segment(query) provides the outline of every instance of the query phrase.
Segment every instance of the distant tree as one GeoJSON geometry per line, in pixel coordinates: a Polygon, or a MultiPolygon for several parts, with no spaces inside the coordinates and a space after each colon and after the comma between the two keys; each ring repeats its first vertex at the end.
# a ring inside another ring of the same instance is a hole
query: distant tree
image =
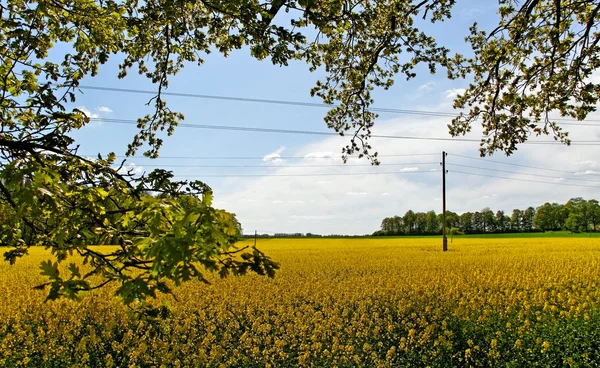
{"type": "Polygon", "coordinates": [[[495,230],[495,219],[494,214],[490,209],[486,207],[486,208],[482,209],[481,213],[482,223],[482,232],[486,233],[489,232],[494,232],[495,230]]]}
{"type": "Polygon", "coordinates": [[[584,218],[582,214],[575,212],[571,212],[568,217],[565,223],[565,225],[567,229],[573,232],[577,232],[584,231],[586,230],[584,218]]]}
{"type": "Polygon", "coordinates": [[[580,197],[576,197],[569,200],[565,205],[569,212],[567,220],[570,225],[566,227],[572,230],[574,226],[580,231],[587,231],[589,223],[588,214],[588,206],[587,201],[580,197]],[[568,219],[571,218],[571,220],[568,219]]]}
{"type": "Polygon", "coordinates": [[[399,235],[403,233],[403,229],[402,218],[399,216],[395,216],[391,219],[392,223],[392,231],[394,235],[399,235]]]}
{"type": "Polygon", "coordinates": [[[471,233],[473,230],[472,222],[473,214],[470,212],[466,212],[460,215],[460,226],[465,233],[471,233]]]}
{"type": "Polygon", "coordinates": [[[511,225],[511,230],[517,232],[521,232],[522,230],[522,223],[523,215],[522,211],[518,209],[514,209],[512,213],[510,225],[511,225]]]}
{"type": "Polygon", "coordinates": [[[418,234],[425,234],[426,230],[427,222],[427,217],[426,213],[421,212],[417,212],[416,214],[415,212],[415,233],[418,234]]]}
{"type": "Polygon", "coordinates": [[[408,210],[402,218],[402,219],[404,226],[405,232],[408,234],[413,234],[415,231],[416,221],[416,217],[415,213],[411,210],[408,210]]]}
{"type": "Polygon", "coordinates": [[[496,212],[495,218],[495,222],[497,231],[501,232],[505,232],[509,226],[510,222],[506,222],[506,217],[504,211],[500,210],[496,212]]]}
{"type": "Polygon", "coordinates": [[[388,235],[392,233],[392,228],[393,230],[392,223],[392,219],[388,217],[387,217],[382,220],[381,225],[380,227],[382,232],[386,235],[388,235]]]}
{"type": "Polygon", "coordinates": [[[588,208],[588,212],[589,220],[592,226],[592,228],[591,226],[592,231],[597,231],[597,225],[600,220],[600,208],[599,201],[594,199],[590,200],[588,200],[587,204],[588,208]]]}
{"type": "Polygon", "coordinates": [[[522,230],[524,231],[531,232],[533,229],[534,225],[535,209],[532,207],[528,207],[522,214],[522,230]]]}
{"type": "MultiPolygon", "coordinates": [[[[460,226],[460,217],[457,213],[450,211],[446,211],[446,226],[450,228],[456,227],[455,228],[461,227],[460,226]]],[[[440,222],[441,224],[441,219],[440,222]]]]}
{"type": "Polygon", "coordinates": [[[555,217],[556,216],[555,211],[553,207],[550,203],[546,203],[538,208],[535,214],[533,223],[534,223],[535,228],[543,231],[554,230],[556,229],[556,225],[557,221],[555,217]]]}
{"type": "Polygon", "coordinates": [[[483,233],[484,231],[484,221],[482,213],[478,211],[477,211],[472,214],[472,227],[474,232],[477,233],[483,233]]]}
{"type": "Polygon", "coordinates": [[[429,234],[434,234],[438,233],[441,229],[441,223],[439,222],[438,217],[434,211],[430,211],[426,213],[426,221],[425,232],[429,234]]]}

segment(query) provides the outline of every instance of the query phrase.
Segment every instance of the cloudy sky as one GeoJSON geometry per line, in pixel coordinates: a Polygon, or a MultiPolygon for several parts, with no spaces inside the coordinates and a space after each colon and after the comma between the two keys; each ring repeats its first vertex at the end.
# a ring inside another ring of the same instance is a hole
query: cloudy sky
{"type": "MultiPolygon", "coordinates": [[[[338,155],[347,141],[344,137],[207,130],[179,127],[173,136],[166,138],[159,160],[151,160],[141,157],[129,158],[126,165],[140,173],[159,167],[172,170],[180,179],[202,179],[214,189],[216,207],[236,213],[246,233],[307,232],[326,234],[364,234],[376,231],[385,216],[401,215],[409,209],[418,211],[441,210],[441,151],[448,151],[447,208],[456,212],[479,210],[485,207],[506,210],[536,206],[548,201],[564,202],[572,197],[599,198],[600,164],[598,146],[522,145],[510,159],[498,154],[485,161],[478,160],[478,143],[397,139],[373,139],[372,144],[381,156],[382,166],[372,168],[366,160],[352,159],[344,166],[338,155]],[[551,169],[534,169],[514,164],[551,169]],[[467,175],[473,173],[495,177],[467,175]]],[[[321,102],[310,97],[309,90],[324,75],[320,72],[309,73],[307,66],[296,62],[286,68],[274,67],[268,61],[260,62],[251,59],[243,49],[226,59],[211,54],[202,67],[191,65],[170,82],[169,92],[310,102],[321,102]]],[[[327,131],[323,119],[326,109],[319,108],[178,97],[166,97],[171,109],[185,113],[185,123],[318,131],[327,131]]],[[[469,81],[447,81],[442,73],[432,76],[422,67],[417,78],[408,82],[400,78],[390,91],[375,93],[376,107],[450,112],[453,98],[469,81]]],[[[135,119],[151,111],[146,105],[149,95],[108,92],[85,89],[74,106],[94,118],[135,119]]],[[[441,25],[427,25],[427,29],[453,51],[467,52],[463,39],[475,19],[483,26],[492,27],[496,18],[495,11],[496,2],[466,1],[459,4],[451,21],[441,25]]],[[[135,126],[96,121],[74,135],[84,154],[115,152],[122,155],[135,133],[135,126]]],[[[385,113],[376,122],[373,134],[447,138],[449,118],[385,113]]],[[[87,79],[83,85],[149,90],[156,88],[143,78],[134,75],[122,80],[116,79],[118,59],[103,67],[97,77],[87,79]]],[[[572,140],[600,139],[600,127],[568,126],[572,140]]],[[[479,138],[480,129],[475,128],[468,138],[479,138]]]]}

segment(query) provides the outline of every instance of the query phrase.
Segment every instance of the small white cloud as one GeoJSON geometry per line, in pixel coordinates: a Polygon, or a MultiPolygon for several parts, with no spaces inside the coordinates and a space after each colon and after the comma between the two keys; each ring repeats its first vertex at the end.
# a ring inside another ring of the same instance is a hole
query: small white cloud
{"type": "Polygon", "coordinates": [[[466,90],[467,89],[460,88],[456,88],[454,89],[450,89],[445,91],[444,93],[446,98],[453,99],[457,97],[458,95],[463,94],[466,90]]]}
{"type": "Polygon", "coordinates": [[[306,155],[305,155],[304,159],[341,159],[341,154],[337,153],[334,153],[330,151],[326,151],[322,152],[313,152],[306,155]]]}
{"type": "Polygon", "coordinates": [[[574,174],[578,176],[587,175],[600,175],[600,171],[586,170],[585,171],[577,172],[574,174]]]}
{"type": "Polygon", "coordinates": [[[134,163],[130,163],[129,165],[125,166],[122,167],[118,172],[122,174],[127,174],[140,175],[145,172],[143,166],[139,166],[134,163]]]}
{"type": "Polygon", "coordinates": [[[281,158],[281,154],[285,149],[286,148],[282,146],[275,150],[275,151],[264,156],[263,159],[264,162],[279,163],[283,161],[281,158]]]}
{"type": "Polygon", "coordinates": [[[104,106],[98,106],[100,107],[96,107],[95,110],[101,113],[110,113],[114,112],[108,107],[104,106]]]}
{"type": "Polygon", "coordinates": [[[402,172],[414,172],[419,170],[419,168],[417,167],[407,167],[400,170],[402,172]]]}
{"type": "Polygon", "coordinates": [[[280,204],[284,203],[284,201],[278,200],[273,200],[272,203],[275,204],[280,204]]]}
{"type": "Polygon", "coordinates": [[[78,106],[76,108],[89,118],[93,118],[92,119],[101,117],[97,114],[92,112],[84,106],[78,106]]]}
{"type": "Polygon", "coordinates": [[[567,180],[565,178],[561,177],[560,178],[556,178],[553,180],[558,181],[562,181],[567,180]]]}
{"type": "Polygon", "coordinates": [[[596,161],[590,160],[585,160],[583,161],[579,161],[575,163],[575,164],[579,166],[596,167],[597,163],[596,161]]]}
{"type": "Polygon", "coordinates": [[[390,196],[390,193],[386,192],[380,194],[383,196],[390,196]]]}
{"type": "Polygon", "coordinates": [[[289,204],[304,204],[305,202],[301,200],[291,200],[293,201],[288,201],[289,204]]]}
{"type": "Polygon", "coordinates": [[[487,195],[484,196],[482,196],[481,199],[488,199],[491,197],[487,195]]]}
{"type": "Polygon", "coordinates": [[[317,181],[317,184],[321,185],[325,185],[332,184],[332,182],[330,181],[317,181]]]}
{"type": "Polygon", "coordinates": [[[491,195],[493,196],[491,197],[496,197],[499,195],[495,193],[491,195]]]}
{"type": "Polygon", "coordinates": [[[441,199],[437,197],[435,197],[430,198],[434,201],[438,201],[441,199]]]}
{"type": "Polygon", "coordinates": [[[254,199],[248,198],[244,198],[240,200],[242,201],[240,202],[253,203],[258,202],[254,199]]]}
{"type": "Polygon", "coordinates": [[[363,195],[367,195],[367,192],[347,192],[346,195],[354,196],[363,195]]]}
{"type": "Polygon", "coordinates": [[[428,91],[432,89],[435,85],[435,82],[428,82],[418,87],[418,90],[421,91],[428,91]]]}

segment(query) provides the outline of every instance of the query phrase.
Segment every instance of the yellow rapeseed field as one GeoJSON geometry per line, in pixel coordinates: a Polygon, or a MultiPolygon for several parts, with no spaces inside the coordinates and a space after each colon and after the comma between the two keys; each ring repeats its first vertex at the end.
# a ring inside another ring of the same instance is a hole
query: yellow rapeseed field
{"type": "Polygon", "coordinates": [[[50,258],[43,249],[31,249],[31,254],[14,265],[0,264],[0,366],[62,367],[223,366],[241,367],[344,366],[402,367],[407,366],[583,366],[600,365],[600,239],[573,238],[489,239],[457,238],[450,246],[450,252],[442,253],[439,238],[406,239],[289,239],[259,240],[259,247],[282,265],[274,280],[251,275],[239,278],[212,279],[211,285],[192,282],[175,289],[176,299],[166,295],[155,303],[168,306],[171,312],[168,318],[151,321],[139,319],[113,295],[110,287],[83,296],[82,302],[60,301],[44,303],[45,293],[31,288],[43,281],[38,268],[40,261],[50,258]]]}

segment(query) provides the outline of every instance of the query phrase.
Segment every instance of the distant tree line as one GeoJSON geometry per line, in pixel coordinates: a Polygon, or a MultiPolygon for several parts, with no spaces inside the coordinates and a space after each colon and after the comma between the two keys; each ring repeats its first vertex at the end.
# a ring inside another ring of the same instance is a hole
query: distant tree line
{"type": "MultiPolygon", "coordinates": [[[[529,207],[523,210],[514,208],[510,216],[501,210],[494,212],[489,208],[485,208],[479,211],[460,214],[450,211],[446,211],[446,225],[448,229],[454,229],[466,234],[535,232],[567,230],[575,232],[597,231],[600,220],[600,206],[598,200],[587,200],[577,197],[569,200],[566,204],[546,203],[537,208],[529,207]]],[[[376,236],[397,235],[436,235],[442,233],[442,215],[432,211],[426,212],[416,212],[409,210],[402,216],[387,217],[382,220],[381,228],[372,235],[376,236]]]]}

